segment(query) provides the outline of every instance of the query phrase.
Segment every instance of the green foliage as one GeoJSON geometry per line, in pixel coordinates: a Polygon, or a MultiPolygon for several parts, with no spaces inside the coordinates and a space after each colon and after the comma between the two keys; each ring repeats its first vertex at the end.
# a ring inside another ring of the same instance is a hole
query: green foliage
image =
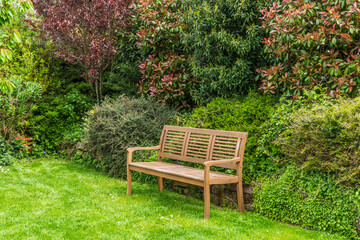
{"type": "Polygon", "coordinates": [[[158,144],[161,132],[164,125],[170,122],[170,119],[174,116],[175,112],[167,107],[151,100],[143,98],[136,99],[123,96],[113,99],[107,99],[99,106],[95,106],[94,110],[90,111],[86,123],[86,127],[84,141],[93,154],[101,161],[105,169],[110,175],[124,178],[126,175],[126,149],[130,147],[143,146],[158,144]]]}
{"type": "Polygon", "coordinates": [[[208,103],[215,97],[229,98],[235,96],[243,96],[248,92],[249,88],[256,86],[255,77],[255,69],[261,65],[261,47],[262,35],[258,26],[260,13],[259,11],[265,1],[261,1],[245,0],[241,1],[227,0],[192,0],[182,19],[184,26],[181,40],[186,46],[187,53],[190,57],[191,69],[191,74],[201,82],[191,92],[193,99],[198,103],[208,103]]]}
{"type": "Polygon", "coordinates": [[[15,78],[10,80],[14,86],[13,91],[9,94],[0,94],[0,136],[6,139],[10,142],[19,134],[24,134],[30,128],[32,123],[28,120],[33,116],[34,112],[37,108],[36,102],[41,98],[42,94],[42,89],[40,84],[32,82],[26,82],[21,79],[15,78]]]}
{"type": "Polygon", "coordinates": [[[83,127],[82,123],[86,112],[90,109],[94,102],[87,94],[90,90],[88,85],[84,83],[72,83],[68,81],[54,81],[47,89],[42,100],[38,103],[38,107],[32,120],[35,123],[30,130],[31,135],[35,139],[42,148],[55,153],[58,150],[64,139],[70,144],[75,144],[80,138],[81,132],[83,127]]]}
{"type": "Polygon", "coordinates": [[[49,44],[49,42],[42,42],[37,38],[39,34],[30,30],[25,24],[17,23],[19,29],[20,28],[22,34],[21,38],[23,43],[13,50],[12,60],[0,66],[0,79],[8,79],[14,77],[21,78],[28,82],[30,81],[40,83],[45,89],[52,82],[57,80],[57,73],[60,72],[60,60],[53,54],[53,50],[49,44]]]}
{"type": "Polygon", "coordinates": [[[14,163],[16,159],[17,158],[14,158],[11,154],[7,153],[0,155],[0,166],[8,166],[14,163]]]}
{"type": "Polygon", "coordinates": [[[141,59],[141,54],[139,49],[136,45],[137,38],[136,38],[135,34],[138,29],[136,25],[126,30],[120,32],[118,37],[117,46],[117,54],[113,62],[110,71],[105,74],[104,85],[104,94],[111,97],[115,97],[120,95],[135,96],[137,93],[138,89],[136,85],[141,77],[140,69],[138,66],[141,59]]]}
{"type": "Polygon", "coordinates": [[[359,187],[360,175],[360,97],[346,100],[340,100],[339,103],[323,102],[319,104],[315,104],[309,109],[303,107],[296,111],[292,114],[290,123],[287,128],[277,139],[276,144],[280,145],[282,151],[285,155],[284,161],[289,162],[293,162],[303,167],[322,170],[337,176],[337,180],[341,182],[359,187]]]}
{"type": "Polygon", "coordinates": [[[349,189],[345,189],[336,184],[336,180],[316,172],[308,172],[295,166],[289,166],[286,172],[276,180],[270,180],[263,183],[260,188],[255,189],[254,194],[255,198],[254,201],[255,211],[270,218],[284,222],[291,223],[311,229],[326,231],[340,234],[353,239],[360,239],[360,229],[357,229],[360,214],[358,204],[353,200],[358,197],[358,191],[349,189]]]}
{"type": "Polygon", "coordinates": [[[245,151],[244,166],[244,180],[249,181],[253,179],[258,175],[262,175],[265,172],[269,172],[273,169],[269,169],[267,164],[259,159],[255,156],[255,150],[257,146],[257,142],[262,133],[260,126],[270,118],[275,110],[276,106],[276,99],[268,95],[266,96],[259,95],[255,93],[251,93],[246,97],[242,99],[235,99],[233,100],[217,98],[212,101],[205,106],[197,108],[187,119],[182,119],[178,120],[178,124],[190,127],[195,127],[213,129],[234,131],[247,132],[249,133],[245,151]]]}
{"type": "MultiPolygon", "coordinates": [[[[0,66],[5,62],[12,59],[12,52],[17,45],[17,44],[21,42],[21,33],[16,29],[7,30],[8,25],[12,23],[19,15],[31,10],[33,7],[31,1],[27,0],[23,1],[17,0],[1,0],[0,3],[0,66]]],[[[0,85],[5,83],[0,81],[0,85]]],[[[0,92],[2,89],[0,86],[0,92]]]]}
{"type": "Polygon", "coordinates": [[[257,161],[263,165],[262,169],[266,169],[266,172],[258,172],[257,176],[269,176],[273,173],[280,170],[288,164],[282,161],[284,154],[279,144],[274,141],[287,129],[291,122],[291,115],[300,108],[308,109],[310,111],[314,104],[336,103],[338,101],[324,94],[321,88],[315,87],[312,91],[304,91],[303,96],[299,96],[299,100],[293,101],[289,100],[284,96],[280,98],[280,102],[272,113],[269,120],[262,125],[259,130],[261,133],[257,140],[257,146],[254,154],[256,157],[257,161]]]}
{"type": "Polygon", "coordinates": [[[95,159],[90,155],[92,154],[81,152],[76,152],[74,156],[71,157],[71,161],[78,164],[87,166],[97,168],[95,169],[103,170],[103,167],[100,161],[95,159]]]}
{"type": "Polygon", "coordinates": [[[265,52],[272,63],[268,66],[259,70],[263,80],[261,88],[267,92],[284,94],[295,99],[306,89],[311,89],[315,86],[322,86],[330,96],[335,97],[342,93],[351,96],[359,95],[360,73],[359,43],[360,37],[360,23],[359,19],[360,11],[357,0],[325,0],[321,1],[309,0],[299,1],[283,0],[276,2],[270,7],[261,11],[263,15],[263,29],[269,32],[270,36],[264,40],[265,52]]]}
{"type": "Polygon", "coordinates": [[[139,86],[139,91],[148,94],[155,99],[180,108],[184,107],[188,107],[191,103],[189,94],[191,87],[194,83],[194,79],[189,73],[189,65],[184,50],[184,45],[180,40],[180,31],[182,27],[180,20],[186,1],[176,0],[142,0],[134,7],[138,14],[135,21],[139,24],[139,29],[137,33],[138,40],[137,44],[141,50],[143,58],[139,65],[142,76],[139,86]]]}

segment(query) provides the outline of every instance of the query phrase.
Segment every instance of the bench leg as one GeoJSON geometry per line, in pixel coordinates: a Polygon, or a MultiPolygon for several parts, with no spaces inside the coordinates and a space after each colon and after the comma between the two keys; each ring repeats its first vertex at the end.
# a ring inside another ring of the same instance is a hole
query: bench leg
{"type": "Polygon", "coordinates": [[[127,194],[128,196],[131,195],[132,189],[132,173],[130,169],[129,168],[128,166],[127,171],[127,194]]]}
{"type": "Polygon", "coordinates": [[[207,183],[204,187],[204,217],[205,219],[210,217],[210,185],[208,184],[207,183]]]}
{"type": "Polygon", "coordinates": [[[243,193],[242,182],[238,182],[237,185],[237,199],[238,207],[238,211],[244,213],[244,204],[243,193]]]}
{"type": "Polygon", "coordinates": [[[163,178],[162,177],[158,177],[158,185],[159,191],[162,191],[163,189],[163,178]]]}

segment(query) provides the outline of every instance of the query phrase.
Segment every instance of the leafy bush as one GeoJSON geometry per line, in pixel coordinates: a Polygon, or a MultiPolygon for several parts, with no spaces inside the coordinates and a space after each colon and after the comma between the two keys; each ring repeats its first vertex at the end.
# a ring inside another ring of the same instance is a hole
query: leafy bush
{"type": "Polygon", "coordinates": [[[292,114],[290,123],[285,131],[277,138],[276,143],[281,146],[281,150],[285,155],[284,161],[298,164],[303,167],[322,170],[337,176],[339,182],[350,184],[359,187],[360,173],[360,97],[352,99],[341,100],[336,104],[329,102],[324,102],[313,105],[310,109],[306,108],[301,108],[292,114]]]}
{"type": "Polygon", "coordinates": [[[307,228],[335,233],[339,233],[353,239],[360,239],[360,228],[356,228],[360,221],[359,202],[359,191],[355,189],[345,189],[336,184],[336,180],[316,172],[308,172],[295,166],[289,166],[286,172],[276,180],[266,181],[259,187],[254,190],[254,201],[255,211],[270,218],[284,222],[296,224],[307,228]]]}
{"type": "Polygon", "coordinates": [[[0,155],[0,166],[8,166],[14,163],[16,159],[9,153],[7,151],[7,153],[0,155]]]}
{"type": "Polygon", "coordinates": [[[359,33],[360,25],[359,17],[360,11],[357,0],[340,0],[336,1],[330,0],[317,1],[311,0],[297,1],[284,0],[273,3],[271,7],[262,10],[263,28],[269,32],[270,36],[264,40],[266,55],[273,61],[271,65],[258,70],[263,80],[261,89],[274,93],[283,93],[295,99],[306,89],[311,89],[315,86],[323,86],[328,94],[334,97],[342,93],[352,96],[357,95],[359,91],[360,75],[359,41],[360,37],[359,33]]]}
{"type": "Polygon", "coordinates": [[[167,107],[151,100],[143,98],[136,99],[123,96],[113,99],[106,99],[100,106],[96,106],[89,114],[86,123],[86,127],[84,141],[90,150],[103,165],[103,166],[110,176],[122,177],[123,179],[126,175],[126,149],[130,147],[158,144],[161,132],[164,125],[170,122],[170,119],[174,116],[175,112],[167,107]]]}
{"type": "Polygon", "coordinates": [[[12,50],[12,59],[4,64],[0,65],[0,78],[14,78],[12,77],[21,78],[27,82],[36,82],[41,84],[44,89],[57,77],[56,73],[60,71],[58,58],[53,54],[54,50],[50,45],[48,41],[45,42],[38,39],[39,33],[32,31],[26,23],[24,23],[24,19],[16,19],[15,23],[6,27],[10,32],[13,29],[18,29],[21,33],[21,39],[22,43],[12,50]]]}
{"type": "Polygon", "coordinates": [[[146,93],[158,100],[166,102],[168,104],[180,107],[188,107],[189,103],[189,92],[194,80],[189,74],[188,68],[189,68],[188,62],[184,54],[184,46],[180,40],[180,32],[181,26],[180,17],[180,13],[184,11],[184,5],[186,2],[179,0],[141,0],[134,9],[139,11],[135,21],[140,25],[137,34],[139,41],[137,44],[140,48],[144,56],[145,60],[141,61],[140,68],[142,75],[141,81],[139,84],[140,92],[146,93]]]}
{"type": "Polygon", "coordinates": [[[197,108],[187,119],[180,119],[178,123],[189,127],[195,127],[213,129],[235,131],[247,132],[249,133],[245,151],[244,166],[244,180],[249,181],[253,179],[258,175],[262,175],[265,172],[270,170],[266,164],[256,159],[255,152],[258,143],[257,142],[261,134],[261,130],[260,126],[269,119],[275,110],[276,106],[276,99],[270,96],[264,96],[252,93],[242,99],[237,99],[233,100],[217,98],[212,101],[205,106],[197,108]]]}
{"type": "Polygon", "coordinates": [[[9,94],[0,94],[0,136],[10,142],[19,134],[24,134],[28,130],[32,123],[29,120],[32,116],[34,112],[37,108],[36,102],[41,98],[42,94],[42,89],[40,84],[32,82],[25,82],[21,79],[17,78],[14,78],[10,80],[14,87],[13,91],[9,94]]]}
{"type": "Polygon", "coordinates": [[[271,115],[269,121],[265,122],[264,123],[259,130],[261,133],[257,140],[257,146],[255,152],[256,159],[263,165],[262,169],[267,170],[263,172],[258,172],[258,176],[269,176],[277,171],[280,171],[289,164],[283,161],[284,155],[280,145],[275,141],[291,124],[292,114],[296,111],[301,108],[307,109],[311,111],[312,106],[316,104],[337,103],[338,99],[333,99],[325,94],[322,90],[316,87],[312,90],[304,92],[303,96],[299,96],[299,100],[293,101],[289,100],[286,96],[281,97],[279,103],[271,115]]]}
{"type": "Polygon", "coordinates": [[[134,35],[138,28],[135,24],[134,26],[126,30],[119,32],[117,50],[117,54],[112,64],[110,71],[105,75],[104,84],[104,95],[111,97],[116,97],[120,95],[135,96],[138,90],[137,86],[136,86],[141,78],[140,68],[138,66],[141,59],[141,54],[139,49],[136,45],[137,37],[134,35]]]}
{"type": "Polygon", "coordinates": [[[83,126],[84,118],[86,116],[86,112],[90,109],[94,102],[95,101],[88,96],[89,86],[84,83],[72,83],[69,81],[54,81],[47,89],[42,100],[38,103],[38,107],[32,120],[30,121],[36,122],[30,130],[30,133],[42,148],[52,152],[56,152],[64,140],[71,144],[75,144],[80,138],[83,126]]]}
{"type": "Polygon", "coordinates": [[[191,69],[191,73],[200,83],[193,88],[191,94],[196,103],[204,104],[209,102],[215,97],[229,98],[235,96],[244,96],[251,87],[257,86],[255,80],[255,70],[262,62],[260,53],[261,49],[262,34],[259,28],[260,20],[259,21],[260,14],[259,10],[266,1],[259,1],[245,0],[241,1],[225,0],[190,0],[182,20],[184,27],[182,33],[181,40],[186,46],[187,53],[190,57],[191,69]]]}

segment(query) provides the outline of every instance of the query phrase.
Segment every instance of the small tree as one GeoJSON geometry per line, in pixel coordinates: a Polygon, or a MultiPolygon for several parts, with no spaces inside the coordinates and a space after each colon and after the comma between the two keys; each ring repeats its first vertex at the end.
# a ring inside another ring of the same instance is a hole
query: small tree
{"type": "Polygon", "coordinates": [[[35,11],[41,16],[41,21],[38,22],[38,27],[45,32],[47,37],[50,37],[57,49],[56,55],[68,62],[80,65],[84,71],[83,76],[89,84],[95,88],[98,104],[102,98],[102,88],[104,72],[112,61],[116,53],[116,46],[118,30],[127,27],[129,23],[128,20],[131,12],[129,7],[133,0],[95,0],[91,1],[85,0],[65,0],[61,1],[51,0],[34,0],[35,11]]]}

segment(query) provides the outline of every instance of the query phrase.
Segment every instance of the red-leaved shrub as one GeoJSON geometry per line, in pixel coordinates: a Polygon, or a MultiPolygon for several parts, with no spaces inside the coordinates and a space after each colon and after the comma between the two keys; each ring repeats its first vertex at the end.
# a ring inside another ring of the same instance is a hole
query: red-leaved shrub
{"type": "Polygon", "coordinates": [[[315,86],[322,86],[330,96],[335,97],[341,94],[353,96],[358,95],[360,91],[360,63],[359,59],[360,47],[360,9],[356,0],[322,0],[318,1],[312,0],[303,0],[297,1],[283,0],[275,3],[270,7],[262,10],[263,28],[269,31],[269,38],[264,38],[265,51],[273,63],[269,66],[257,70],[262,76],[262,84],[260,88],[267,92],[285,94],[295,99],[306,89],[311,89],[315,86]]]}

